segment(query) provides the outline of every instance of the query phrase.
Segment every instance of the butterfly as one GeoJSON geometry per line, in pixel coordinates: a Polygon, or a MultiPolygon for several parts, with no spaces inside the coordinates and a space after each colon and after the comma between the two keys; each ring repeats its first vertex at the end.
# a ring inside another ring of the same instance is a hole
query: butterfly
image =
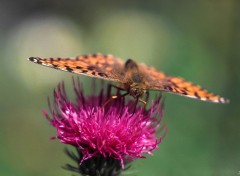
{"type": "Polygon", "coordinates": [[[116,82],[130,95],[138,99],[150,90],[160,91],[167,92],[187,97],[215,103],[228,103],[229,100],[209,92],[198,85],[196,85],[191,82],[186,81],[180,77],[168,76],[152,67],[150,67],[144,64],[139,64],[131,59],[124,61],[111,55],[104,55],[97,53],[99,54],[81,55],[74,58],[48,58],[30,57],[29,60],[35,63],[45,66],[60,70],[84,75],[116,82]]]}

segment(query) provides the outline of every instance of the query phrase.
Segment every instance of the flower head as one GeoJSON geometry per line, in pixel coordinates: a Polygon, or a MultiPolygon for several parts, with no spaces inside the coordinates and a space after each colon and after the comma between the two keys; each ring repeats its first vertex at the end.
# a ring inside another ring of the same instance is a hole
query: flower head
{"type": "Polygon", "coordinates": [[[58,85],[58,88],[54,90],[54,99],[55,109],[50,108],[52,118],[44,110],[44,114],[51,123],[57,129],[57,137],[62,143],[69,144],[78,148],[82,153],[81,163],[90,158],[97,157],[112,158],[120,161],[123,168],[124,166],[124,162],[138,158],[144,158],[143,154],[146,153],[151,154],[153,150],[157,148],[163,137],[157,137],[156,133],[159,127],[162,116],[162,105],[159,97],[152,103],[150,109],[143,109],[140,105],[136,106],[136,100],[129,100],[125,98],[118,98],[113,100],[105,106],[103,104],[113,95],[121,96],[119,90],[114,94],[110,88],[107,92],[104,92],[103,86],[97,95],[93,92],[94,95],[86,96],[84,95],[82,86],[74,80],[74,89],[76,96],[76,102],[69,100],[65,92],[64,85],[63,83],[58,85]]]}

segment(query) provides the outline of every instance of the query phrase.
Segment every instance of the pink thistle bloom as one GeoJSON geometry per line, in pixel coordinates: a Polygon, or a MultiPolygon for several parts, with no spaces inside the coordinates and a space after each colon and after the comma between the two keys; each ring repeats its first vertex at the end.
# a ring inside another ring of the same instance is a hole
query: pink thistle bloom
{"type": "MultiPolygon", "coordinates": [[[[94,157],[113,158],[120,161],[123,169],[125,161],[130,161],[139,158],[144,158],[143,153],[152,154],[152,151],[158,148],[158,144],[162,141],[163,136],[157,137],[157,131],[160,126],[160,122],[162,118],[162,104],[160,100],[160,96],[153,101],[149,109],[144,109],[138,104],[135,110],[136,100],[127,100],[127,98],[118,98],[113,100],[105,106],[102,105],[112,96],[111,88],[105,94],[102,88],[97,95],[84,96],[82,87],[78,84],[74,82],[74,90],[76,94],[76,102],[69,100],[65,92],[64,85],[63,83],[58,85],[58,88],[54,90],[54,101],[55,109],[52,109],[49,104],[52,118],[44,111],[44,115],[57,130],[57,136],[52,138],[58,138],[63,143],[72,145],[80,149],[82,153],[82,158],[80,164],[84,161],[94,157]]],[[[118,90],[117,93],[113,93],[113,95],[120,95],[118,90]]]]}

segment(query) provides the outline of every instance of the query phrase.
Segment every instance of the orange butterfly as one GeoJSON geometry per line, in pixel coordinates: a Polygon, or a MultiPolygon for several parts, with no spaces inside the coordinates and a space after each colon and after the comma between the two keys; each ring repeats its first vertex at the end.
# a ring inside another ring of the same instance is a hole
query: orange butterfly
{"type": "Polygon", "coordinates": [[[138,99],[142,96],[142,95],[150,90],[162,91],[184,96],[201,100],[206,101],[217,103],[228,103],[229,100],[209,92],[199,86],[178,77],[168,76],[152,67],[149,67],[144,64],[138,64],[130,58],[125,62],[111,55],[93,54],[91,55],[84,55],[78,56],[74,58],[48,58],[30,57],[29,60],[35,63],[49,67],[65,71],[103,79],[112,81],[120,83],[122,88],[128,92],[126,93],[138,99]]]}

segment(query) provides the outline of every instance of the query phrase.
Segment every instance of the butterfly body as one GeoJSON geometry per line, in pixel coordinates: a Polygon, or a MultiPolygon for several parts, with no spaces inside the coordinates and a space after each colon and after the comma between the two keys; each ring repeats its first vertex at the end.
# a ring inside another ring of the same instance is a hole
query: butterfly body
{"type": "Polygon", "coordinates": [[[35,63],[45,66],[60,70],[84,75],[116,82],[132,96],[135,98],[139,98],[149,90],[162,91],[184,96],[201,100],[206,101],[217,103],[226,103],[229,101],[224,98],[209,92],[199,86],[178,77],[168,76],[152,67],[147,66],[144,64],[139,64],[131,59],[129,59],[125,62],[111,55],[93,54],[91,55],[84,55],[78,56],[74,58],[48,58],[30,57],[29,60],[35,63]]]}
{"type": "Polygon", "coordinates": [[[125,62],[124,66],[125,74],[124,79],[125,81],[123,82],[124,88],[129,94],[135,98],[138,98],[142,96],[146,91],[146,87],[144,79],[145,78],[143,73],[141,73],[138,66],[136,62],[131,59],[129,59],[125,62]]]}

